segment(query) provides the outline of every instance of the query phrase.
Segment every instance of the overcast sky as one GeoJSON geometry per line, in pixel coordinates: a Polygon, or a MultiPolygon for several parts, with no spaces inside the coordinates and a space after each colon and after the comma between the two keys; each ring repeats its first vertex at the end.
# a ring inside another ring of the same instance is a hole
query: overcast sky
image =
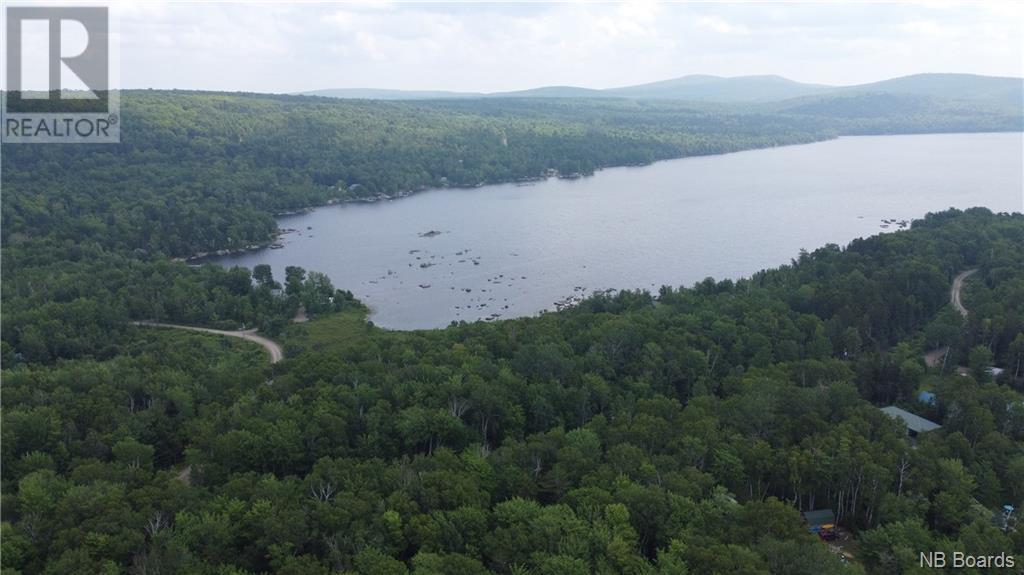
{"type": "Polygon", "coordinates": [[[744,3],[510,4],[320,3],[294,4],[115,2],[120,16],[121,87],[290,92],[323,88],[378,88],[501,91],[548,85],[574,85],[604,89],[698,73],[719,75],[776,74],[804,82],[839,84],[860,83],[920,72],[959,72],[1024,76],[1024,4],[991,2],[823,3],[744,3]]]}

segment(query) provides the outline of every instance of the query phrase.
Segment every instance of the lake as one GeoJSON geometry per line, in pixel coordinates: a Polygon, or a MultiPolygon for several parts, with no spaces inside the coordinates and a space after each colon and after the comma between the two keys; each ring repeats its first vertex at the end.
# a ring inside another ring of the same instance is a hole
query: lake
{"type": "Polygon", "coordinates": [[[305,214],[279,217],[279,227],[297,230],[281,236],[284,247],[213,258],[224,266],[270,264],[280,282],[287,264],[325,272],[339,288],[349,289],[372,309],[372,322],[391,329],[439,328],[453,321],[531,315],[598,290],[690,285],[708,276],[734,279],[789,262],[803,249],[812,250],[827,243],[845,244],[852,239],[900,229],[882,220],[908,220],[951,207],[985,206],[995,211],[1024,211],[1024,151],[1021,133],[845,137],[820,143],[665,161],[642,167],[609,168],[583,179],[550,179],[529,184],[501,184],[472,189],[438,189],[391,201],[327,206],[305,214]]]}

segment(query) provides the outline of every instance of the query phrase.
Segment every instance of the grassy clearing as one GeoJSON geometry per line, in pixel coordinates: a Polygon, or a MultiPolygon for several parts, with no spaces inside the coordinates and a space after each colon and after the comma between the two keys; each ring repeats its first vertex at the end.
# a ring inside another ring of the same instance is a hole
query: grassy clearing
{"type": "Polygon", "coordinates": [[[304,323],[290,325],[278,338],[284,347],[286,357],[293,356],[304,351],[312,350],[320,352],[340,351],[365,337],[375,329],[366,322],[368,311],[364,308],[355,308],[339,312],[319,316],[304,323]]]}

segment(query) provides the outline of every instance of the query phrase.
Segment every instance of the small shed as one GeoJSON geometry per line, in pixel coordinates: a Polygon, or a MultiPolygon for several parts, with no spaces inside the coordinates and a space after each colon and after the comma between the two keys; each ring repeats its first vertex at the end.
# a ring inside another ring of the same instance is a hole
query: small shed
{"type": "Polygon", "coordinates": [[[941,425],[909,412],[894,406],[881,407],[881,411],[885,413],[894,419],[901,420],[906,427],[909,436],[914,437],[921,433],[941,428],[941,425]]]}
{"type": "Polygon", "coordinates": [[[921,391],[917,398],[919,402],[933,406],[937,404],[937,396],[933,392],[927,391],[921,391]]]}
{"type": "Polygon", "coordinates": [[[834,512],[830,509],[820,509],[803,512],[803,516],[811,532],[817,533],[825,529],[834,529],[836,522],[836,518],[834,512]]]}

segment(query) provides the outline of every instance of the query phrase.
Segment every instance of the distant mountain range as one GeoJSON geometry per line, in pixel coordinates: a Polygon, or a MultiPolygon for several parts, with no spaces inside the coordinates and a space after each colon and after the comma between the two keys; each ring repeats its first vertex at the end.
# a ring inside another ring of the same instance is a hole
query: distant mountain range
{"type": "Polygon", "coordinates": [[[305,95],[351,99],[390,100],[413,100],[436,99],[469,98],[477,98],[487,96],[482,93],[431,90],[405,90],[365,88],[351,88],[349,89],[325,89],[299,93],[305,95]]]}
{"type": "Polygon", "coordinates": [[[708,75],[691,75],[652,83],[608,89],[593,89],[569,86],[550,86],[512,92],[484,93],[444,91],[418,91],[371,89],[328,89],[303,92],[304,95],[357,99],[410,100],[468,98],[606,98],[650,99],[726,103],[765,103],[818,96],[855,96],[859,94],[895,94],[952,100],[982,101],[988,104],[1019,108],[1024,100],[1024,78],[983,76],[970,74],[917,74],[871,83],[848,86],[833,86],[798,82],[774,75],[723,77],[708,75]]]}

